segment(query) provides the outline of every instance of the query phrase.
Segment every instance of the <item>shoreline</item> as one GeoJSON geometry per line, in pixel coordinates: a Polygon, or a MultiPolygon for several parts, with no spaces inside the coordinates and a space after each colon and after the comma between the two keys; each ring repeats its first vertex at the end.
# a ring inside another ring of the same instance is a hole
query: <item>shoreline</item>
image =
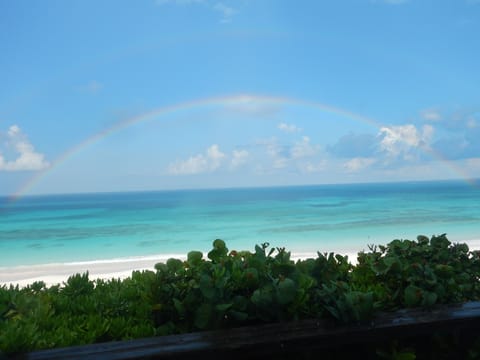
{"type": "MultiPolygon", "coordinates": [[[[88,272],[90,280],[102,279],[106,280],[114,278],[117,279],[123,279],[131,276],[133,271],[139,271],[148,270],[155,271],[154,267],[156,263],[164,263],[170,258],[174,258],[182,260],[186,260],[187,254],[158,254],[145,256],[118,258],[89,261],[81,261],[65,263],[55,263],[32,265],[24,265],[4,267],[0,267],[0,286],[15,286],[24,287],[36,281],[43,281],[49,286],[61,284],[74,274],[88,272]]],[[[351,263],[355,263],[359,252],[366,249],[350,249],[343,251],[333,251],[335,254],[346,255],[351,263]]],[[[297,252],[291,251],[291,260],[297,260],[317,257],[317,252],[297,252]]],[[[461,241],[452,241],[452,243],[466,243],[471,251],[476,250],[480,250],[480,239],[473,239],[461,241]]],[[[333,252],[328,250],[323,251],[317,250],[321,253],[328,253],[333,252]]],[[[208,259],[207,253],[204,253],[204,259],[208,259]]]]}
{"type": "MultiPolygon", "coordinates": [[[[90,280],[95,280],[99,278],[106,280],[114,278],[121,279],[131,276],[133,271],[137,271],[150,270],[155,271],[154,267],[156,263],[164,263],[170,258],[174,258],[182,260],[186,260],[187,254],[164,254],[162,255],[152,255],[141,257],[118,258],[93,261],[84,261],[65,263],[55,263],[32,265],[23,265],[7,267],[0,267],[0,286],[15,286],[24,287],[36,281],[43,281],[49,286],[63,283],[72,275],[79,273],[84,273],[88,271],[90,280]]],[[[318,253],[295,252],[291,252],[291,259],[295,261],[301,259],[305,259],[311,257],[316,258],[318,253]]],[[[346,252],[335,252],[335,254],[347,255],[351,262],[356,260],[357,252],[351,251],[346,252]]],[[[208,259],[207,253],[204,253],[204,259],[208,259]]]]}
{"type": "Polygon", "coordinates": [[[68,279],[71,275],[88,272],[91,280],[98,279],[125,278],[131,275],[132,271],[150,270],[154,271],[155,264],[161,262],[165,262],[170,258],[186,259],[186,255],[172,254],[165,254],[161,255],[152,255],[141,257],[132,257],[87,261],[80,261],[65,263],[54,263],[31,265],[23,265],[7,267],[0,267],[0,286],[7,285],[18,285],[23,287],[36,281],[44,281],[49,286],[57,284],[61,284],[68,279]]]}

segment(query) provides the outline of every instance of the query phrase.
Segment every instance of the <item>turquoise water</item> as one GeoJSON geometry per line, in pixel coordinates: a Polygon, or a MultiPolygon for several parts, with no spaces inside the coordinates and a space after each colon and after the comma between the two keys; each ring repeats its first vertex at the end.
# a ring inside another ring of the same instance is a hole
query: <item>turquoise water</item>
{"type": "Polygon", "coordinates": [[[37,196],[24,197],[14,202],[0,197],[0,267],[19,265],[95,260],[161,254],[185,254],[191,250],[208,251],[214,238],[224,239],[230,249],[253,250],[255,244],[267,242],[276,247],[285,247],[293,252],[356,252],[367,248],[367,244],[384,244],[396,238],[413,239],[420,234],[429,235],[446,233],[452,242],[480,239],[480,189],[463,182],[446,181],[439,182],[333,185],[240,189],[194,190],[37,196]]]}

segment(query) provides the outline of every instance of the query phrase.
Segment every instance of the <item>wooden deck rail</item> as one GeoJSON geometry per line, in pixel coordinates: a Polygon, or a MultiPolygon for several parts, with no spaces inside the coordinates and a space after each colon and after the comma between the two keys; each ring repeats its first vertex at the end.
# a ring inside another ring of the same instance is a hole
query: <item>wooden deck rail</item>
{"type": "Polygon", "coordinates": [[[263,357],[271,353],[279,354],[298,351],[298,349],[325,349],[363,343],[383,341],[395,338],[402,338],[428,335],[437,330],[444,329],[451,331],[457,329],[472,331],[480,335],[480,302],[470,302],[452,306],[440,306],[430,310],[402,310],[390,313],[380,314],[367,324],[340,325],[324,320],[309,320],[287,323],[251,326],[218,331],[209,331],[117,342],[113,342],[39,351],[25,354],[20,358],[29,360],[54,359],[190,359],[206,356],[217,358],[238,359],[249,359],[263,357]]]}

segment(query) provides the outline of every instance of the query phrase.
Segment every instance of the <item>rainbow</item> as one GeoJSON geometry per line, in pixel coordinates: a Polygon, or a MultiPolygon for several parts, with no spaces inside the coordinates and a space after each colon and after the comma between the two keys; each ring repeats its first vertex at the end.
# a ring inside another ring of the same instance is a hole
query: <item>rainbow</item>
{"type": "MultiPolygon", "coordinates": [[[[10,196],[10,201],[14,202],[26,194],[48,173],[62,164],[75,154],[107,137],[112,134],[135,124],[184,110],[192,109],[201,106],[215,105],[226,106],[247,106],[250,104],[256,104],[297,105],[309,107],[348,118],[379,129],[383,126],[373,119],[354,113],[344,109],[316,102],[288,97],[245,94],[237,95],[198,99],[158,108],[126,119],[118,122],[112,126],[92,135],[69,149],[54,160],[48,169],[38,172],[19,188],[14,194],[10,196]]],[[[434,151],[426,150],[432,157],[446,164],[465,181],[473,186],[477,183],[461,168],[434,151]]]]}

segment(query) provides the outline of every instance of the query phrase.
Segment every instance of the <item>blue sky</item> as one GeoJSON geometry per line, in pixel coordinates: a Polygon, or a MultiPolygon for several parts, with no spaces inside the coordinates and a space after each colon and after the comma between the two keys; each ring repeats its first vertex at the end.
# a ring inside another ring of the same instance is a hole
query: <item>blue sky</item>
{"type": "Polygon", "coordinates": [[[347,0],[323,1],[251,0],[25,1],[0,0],[0,195],[25,194],[304,184],[320,183],[480,178],[480,41],[480,0],[347,0]]]}

